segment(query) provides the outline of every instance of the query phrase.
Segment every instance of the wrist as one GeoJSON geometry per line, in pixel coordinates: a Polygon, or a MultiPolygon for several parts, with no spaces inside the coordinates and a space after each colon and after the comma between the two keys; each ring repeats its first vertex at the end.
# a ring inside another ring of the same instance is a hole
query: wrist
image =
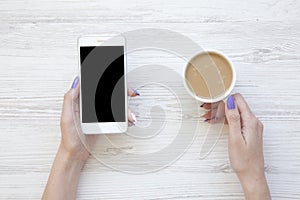
{"type": "Polygon", "coordinates": [[[71,166],[75,168],[81,169],[84,165],[88,157],[89,156],[83,156],[76,153],[71,153],[73,152],[67,151],[61,144],[60,146],[57,153],[56,158],[60,160],[60,162],[67,166],[71,166]]]}
{"type": "Polygon", "coordinates": [[[270,196],[269,190],[266,178],[264,173],[260,173],[262,174],[243,176],[238,176],[245,194],[246,199],[271,199],[270,196]]]}
{"type": "Polygon", "coordinates": [[[51,169],[51,171],[45,191],[43,195],[42,199],[75,199],[76,193],[76,189],[78,184],[81,171],[84,163],[79,160],[75,159],[70,153],[60,146],[57,153],[51,169]]]}

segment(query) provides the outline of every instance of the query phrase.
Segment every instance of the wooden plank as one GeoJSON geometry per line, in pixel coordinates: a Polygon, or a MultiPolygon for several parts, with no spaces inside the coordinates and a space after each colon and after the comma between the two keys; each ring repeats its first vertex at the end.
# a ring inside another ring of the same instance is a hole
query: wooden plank
{"type": "Polygon", "coordinates": [[[238,0],[225,1],[219,0],[203,1],[191,0],[187,2],[183,1],[172,1],[146,0],[142,2],[137,2],[134,0],[129,0],[125,3],[121,0],[103,1],[99,2],[95,0],[85,2],[78,0],[70,0],[64,1],[58,0],[54,1],[48,0],[38,1],[40,0],[34,0],[29,3],[23,0],[2,0],[0,5],[0,16],[2,21],[10,22],[14,23],[19,22],[27,22],[36,23],[40,22],[47,23],[51,22],[60,23],[58,22],[72,23],[80,21],[86,23],[92,23],[99,25],[104,22],[119,23],[117,22],[128,23],[164,23],[176,23],[180,22],[185,23],[221,23],[230,21],[234,21],[238,22],[243,21],[276,21],[297,20],[299,16],[298,9],[300,5],[299,1],[289,0],[282,1],[272,0],[255,0],[247,2],[242,2],[238,0]]]}

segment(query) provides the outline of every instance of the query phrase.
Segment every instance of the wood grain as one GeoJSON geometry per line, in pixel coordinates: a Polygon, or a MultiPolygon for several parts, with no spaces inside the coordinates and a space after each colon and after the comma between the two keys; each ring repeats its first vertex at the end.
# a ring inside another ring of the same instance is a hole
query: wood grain
{"type": "MultiPolygon", "coordinates": [[[[232,61],[237,71],[237,83],[234,91],[242,93],[246,97],[254,113],[265,123],[264,142],[266,172],[273,199],[300,199],[300,123],[300,91],[300,40],[299,1],[257,0],[249,2],[212,0],[213,1],[136,1],[132,0],[90,1],[69,0],[65,1],[43,1],[1,0],[0,5],[0,126],[1,130],[0,145],[0,199],[40,199],[43,191],[60,138],[59,120],[63,95],[68,89],[77,70],[77,58],[76,39],[81,35],[108,32],[122,32],[144,28],[160,28],[172,30],[191,38],[204,49],[216,49],[225,53],[232,61]]],[[[164,117],[165,128],[160,135],[143,142],[119,135],[100,138],[95,152],[97,156],[110,163],[114,167],[138,165],[121,159],[113,162],[109,158],[126,158],[126,154],[135,153],[148,154],[162,149],[174,140],[178,133],[179,123],[198,124],[196,130],[187,128],[183,133],[188,134],[194,130],[195,136],[186,152],[171,164],[158,171],[136,175],[116,171],[102,164],[94,158],[90,158],[82,173],[78,190],[78,199],[243,199],[243,193],[238,181],[230,166],[227,153],[227,137],[228,131],[225,127],[220,138],[211,153],[204,159],[200,159],[199,154],[208,129],[215,135],[217,128],[203,123],[199,117],[205,111],[198,109],[198,104],[187,95],[182,85],[182,80],[170,79],[168,84],[173,90],[154,84],[152,80],[161,72],[157,69],[150,73],[130,74],[129,86],[140,89],[142,96],[130,100],[130,106],[137,114],[139,122],[138,126],[146,126],[151,120],[158,121],[164,117]],[[152,106],[160,106],[164,112],[151,113],[152,106]],[[108,145],[105,139],[109,139],[115,146],[108,145]],[[180,96],[180,105],[176,96],[180,96]],[[181,114],[183,107],[186,112],[181,114]]],[[[168,52],[149,50],[141,50],[128,55],[128,69],[133,72],[141,66],[162,64],[180,76],[186,61],[168,52]]],[[[154,128],[144,132],[140,136],[147,136],[154,128]]],[[[138,128],[134,127],[130,133],[137,135],[138,128]]],[[[180,152],[185,146],[179,146],[174,151],[180,152]]],[[[214,140],[210,139],[207,144],[214,145],[214,140]]],[[[160,159],[164,160],[169,158],[162,154],[160,159]]]]}

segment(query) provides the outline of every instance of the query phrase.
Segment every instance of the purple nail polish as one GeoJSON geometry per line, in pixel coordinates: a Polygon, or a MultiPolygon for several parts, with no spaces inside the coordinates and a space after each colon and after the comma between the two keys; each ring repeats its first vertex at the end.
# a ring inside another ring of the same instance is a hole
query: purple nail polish
{"type": "Polygon", "coordinates": [[[72,89],[75,89],[79,82],[79,78],[80,77],[76,76],[72,84],[72,89]]]}
{"type": "Polygon", "coordinates": [[[230,110],[235,109],[235,104],[234,97],[230,95],[227,100],[227,108],[230,110]]]}
{"type": "Polygon", "coordinates": [[[133,92],[137,95],[141,95],[140,94],[138,91],[138,90],[132,88],[133,92]]]}

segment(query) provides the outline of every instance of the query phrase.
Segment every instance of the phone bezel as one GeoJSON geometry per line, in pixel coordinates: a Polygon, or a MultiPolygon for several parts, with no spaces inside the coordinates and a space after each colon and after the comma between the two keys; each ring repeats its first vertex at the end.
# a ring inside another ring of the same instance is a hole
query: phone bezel
{"type": "MultiPolygon", "coordinates": [[[[106,122],[86,123],[82,123],[82,104],[81,94],[80,96],[80,123],[83,133],[88,134],[103,134],[120,133],[125,133],[128,127],[127,116],[127,91],[126,68],[127,64],[126,59],[126,41],[124,37],[119,35],[117,36],[105,35],[102,36],[83,36],[78,38],[78,56],[79,68],[79,72],[80,86],[81,84],[81,70],[80,51],[80,47],[89,46],[124,46],[124,80],[125,82],[124,87],[125,94],[124,92],[125,98],[125,122],[106,122]]],[[[82,94],[81,90],[81,86],[80,88],[80,95],[81,93],[82,94]]]]}

